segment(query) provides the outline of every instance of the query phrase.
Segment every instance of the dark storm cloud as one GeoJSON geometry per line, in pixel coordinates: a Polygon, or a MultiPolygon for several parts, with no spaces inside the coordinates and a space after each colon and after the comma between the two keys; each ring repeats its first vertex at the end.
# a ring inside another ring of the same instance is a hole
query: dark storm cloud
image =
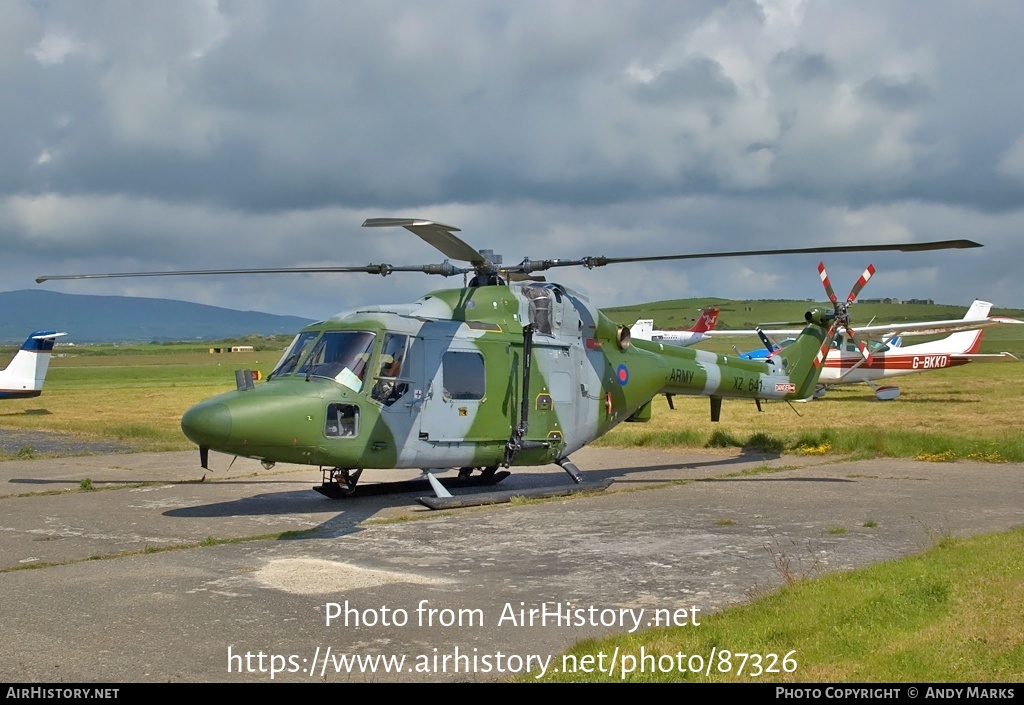
{"type": "MultiPolygon", "coordinates": [[[[462,227],[469,243],[502,249],[508,262],[519,258],[755,248],[799,243],[984,237],[1004,262],[1024,221],[1024,95],[1015,40],[1024,28],[1024,11],[1015,3],[956,4],[766,0],[687,2],[222,2],[168,3],[9,2],[0,29],[0,263],[6,288],[29,287],[32,275],[55,271],[440,261],[437,253],[404,233],[367,233],[358,226],[366,216],[427,216],[462,227]]],[[[417,278],[334,278],[325,298],[325,278],[198,283],[91,283],[75,290],[157,292],[317,317],[359,301],[409,299],[443,282],[417,278]]],[[[564,273],[611,304],[623,298],[672,298],[700,292],[729,296],[804,292],[801,275],[782,262],[627,270],[607,279],[564,273]]],[[[1011,272],[993,261],[976,287],[942,287],[951,296],[985,295],[981,285],[1012,293],[1011,272]]],[[[924,284],[953,255],[935,255],[897,266],[924,284]]]]}

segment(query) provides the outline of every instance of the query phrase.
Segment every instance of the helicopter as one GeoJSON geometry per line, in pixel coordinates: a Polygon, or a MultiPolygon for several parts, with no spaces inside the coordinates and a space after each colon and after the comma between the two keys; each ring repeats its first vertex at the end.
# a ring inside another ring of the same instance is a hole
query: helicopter
{"type": "Polygon", "coordinates": [[[802,400],[812,395],[838,324],[849,327],[843,312],[812,308],[795,343],[766,361],[754,361],[632,338],[628,327],[611,321],[582,294],[534,273],[565,266],[599,267],[617,263],[807,253],[931,250],[982,246],[969,240],[887,245],[863,245],[639,257],[529,260],[503,266],[501,255],[472,247],[455,234],[459,228],[426,219],[372,218],[363,227],[404,227],[447,257],[442,264],[210,270],[45,276],[36,280],[296,272],[361,272],[383,275],[410,271],[469,278],[461,288],[435,290],[410,303],[362,306],[300,330],[264,382],[254,383],[251,371],[236,371],[236,388],[188,408],[180,421],[184,434],[199,447],[200,465],[208,469],[209,450],[261,460],[266,468],[280,461],[321,467],[322,481],[316,490],[333,499],[353,495],[364,469],[419,469],[435,484],[432,474],[458,468],[458,477],[448,479],[445,486],[490,485],[507,478],[511,467],[557,464],[578,484],[584,479],[570,455],[624,421],[650,419],[651,400],[660,394],[709,396],[712,421],[719,420],[723,398],[802,400]]]}

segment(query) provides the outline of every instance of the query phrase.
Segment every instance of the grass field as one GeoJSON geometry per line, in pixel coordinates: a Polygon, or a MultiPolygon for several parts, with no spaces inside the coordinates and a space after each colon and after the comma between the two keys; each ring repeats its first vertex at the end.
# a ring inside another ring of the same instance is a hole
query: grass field
{"type": "Polygon", "coordinates": [[[747,605],[731,608],[705,618],[698,628],[680,626],[581,642],[567,653],[575,664],[589,656],[595,664],[599,655],[626,654],[613,674],[573,672],[550,675],[546,680],[606,682],[696,681],[842,683],[885,682],[1019,683],[1024,675],[1024,635],[1019,618],[1024,606],[1024,584],[1020,579],[1024,549],[1024,528],[1008,532],[964,539],[945,538],[922,555],[810,580],[796,576],[782,589],[747,605]],[[718,657],[700,673],[701,659],[714,652],[718,657]],[[721,650],[743,644],[743,653],[721,650]],[[648,660],[641,674],[640,654],[648,660]],[[699,657],[679,659],[678,654],[699,657]]]}
{"type": "Polygon", "coordinates": [[[139,450],[181,450],[193,447],[180,431],[180,418],[186,409],[204,399],[235,387],[233,370],[237,368],[259,369],[267,374],[278,360],[278,351],[213,355],[206,352],[176,351],[118,352],[104,349],[103,354],[73,353],[57,348],[62,356],[52,359],[42,397],[8,401],[0,405],[0,428],[73,433],[85,438],[118,440],[133,445],[139,450]]]}
{"type": "Polygon", "coordinates": [[[674,398],[675,410],[670,410],[664,398],[655,399],[652,421],[645,424],[623,424],[597,443],[616,446],[699,447],[710,445],[752,447],[762,450],[821,454],[834,453],[868,456],[913,457],[929,460],[948,460],[968,458],[992,461],[1024,461],[1024,412],[1019,401],[1024,374],[1022,363],[977,364],[900,378],[901,397],[895,401],[879,402],[867,385],[840,386],[829,390],[825,398],[802,404],[762,403],[763,412],[758,412],[752,400],[724,400],[720,423],[711,423],[707,398],[674,398]]]}

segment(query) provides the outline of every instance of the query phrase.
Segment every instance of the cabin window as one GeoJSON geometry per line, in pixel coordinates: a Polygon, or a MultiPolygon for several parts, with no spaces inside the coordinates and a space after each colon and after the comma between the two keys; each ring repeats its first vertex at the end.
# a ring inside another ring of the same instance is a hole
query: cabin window
{"type": "Polygon", "coordinates": [[[388,407],[403,396],[408,389],[408,381],[402,379],[402,373],[408,347],[408,335],[386,334],[383,343],[379,360],[379,369],[371,395],[376,400],[388,407]]]}
{"type": "Polygon", "coordinates": [[[329,331],[322,336],[297,372],[308,376],[331,378],[355,391],[360,391],[367,376],[369,360],[375,337],[373,333],[364,331],[329,331]]]}
{"type": "Polygon", "coordinates": [[[553,335],[553,324],[551,291],[547,288],[542,286],[522,286],[522,293],[529,301],[528,310],[530,322],[537,332],[548,335],[553,335]]]}
{"type": "Polygon", "coordinates": [[[485,392],[485,375],[484,360],[481,353],[450,351],[445,353],[442,359],[442,371],[445,400],[479,400],[484,398],[485,392]]]}
{"type": "Polygon", "coordinates": [[[358,422],[359,410],[357,405],[338,403],[330,403],[327,408],[325,428],[325,436],[333,438],[355,437],[358,433],[358,422]]]}

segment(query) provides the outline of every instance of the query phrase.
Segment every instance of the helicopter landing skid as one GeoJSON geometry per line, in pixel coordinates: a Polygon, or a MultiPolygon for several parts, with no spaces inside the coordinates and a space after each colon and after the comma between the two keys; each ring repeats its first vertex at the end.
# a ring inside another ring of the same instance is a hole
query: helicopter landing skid
{"type": "Polygon", "coordinates": [[[516,498],[537,499],[567,496],[583,492],[599,492],[608,489],[613,482],[611,479],[589,485],[577,483],[552,487],[542,488],[484,492],[458,495],[454,497],[417,497],[417,502],[433,510],[438,510],[469,507],[504,503],[509,502],[516,498]]]}
{"type": "MultiPolygon", "coordinates": [[[[323,470],[323,480],[321,486],[313,486],[314,490],[331,499],[343,499],[347,498],[422,491],[431,489],[429,482],[425,477],[412,480],[382,482],[364,485],[357,485],[360,471],[343,472],[338,469],[323,470]]],[[[496,467],[482,468],[479,475],[469,475],[466,471],[472,468],[461,468],[457,477],[438,479],[445,488],[455,489],[496,485],[511,475],[507,470],[497,471],[496,467]]]]}

